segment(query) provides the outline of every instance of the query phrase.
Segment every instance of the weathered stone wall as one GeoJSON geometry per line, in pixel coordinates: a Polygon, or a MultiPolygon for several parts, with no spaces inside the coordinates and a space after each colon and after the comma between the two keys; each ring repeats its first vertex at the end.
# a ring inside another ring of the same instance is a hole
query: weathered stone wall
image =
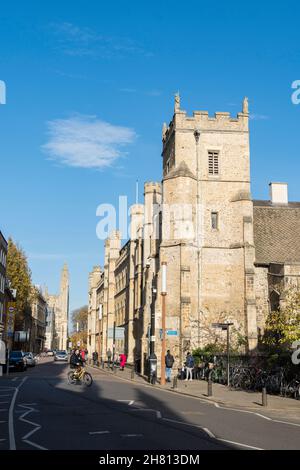
{"type": "Polygon", "coordinates": [[[263,335],[266,321],[268,315],[269,309],[269,304],[268,300],[269,296],[268,275],[268,267],[255,267],[255,288],[256,302],[257,322],[258,332],[259,336],[263,335]]]}

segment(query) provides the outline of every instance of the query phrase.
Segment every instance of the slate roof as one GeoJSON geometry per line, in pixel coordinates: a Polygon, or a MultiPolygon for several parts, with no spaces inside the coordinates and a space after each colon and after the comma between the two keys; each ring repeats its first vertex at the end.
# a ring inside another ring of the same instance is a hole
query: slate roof
{"type": "Polygon", "coordinates": [[[256,263],[260,264],[279,263],[291,263],[300,262],[300,202],[290,202],[284,205],[277,204],[273,204],[269,201],[254,200],[254,238],[256,253],[256,263]]]}

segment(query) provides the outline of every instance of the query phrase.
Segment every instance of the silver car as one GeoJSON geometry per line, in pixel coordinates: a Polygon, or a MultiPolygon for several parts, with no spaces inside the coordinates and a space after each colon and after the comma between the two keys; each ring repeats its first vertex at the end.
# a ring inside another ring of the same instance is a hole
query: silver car
{"type": "Polygon", "coordinates": [[[57,361],[62,361],[67,362],[68,360],[68,355],[66,351],[64,350],[59,350],[61,351],[56,351],[55,355],[54,356],[54,360],[57,361]]]}
{"type": "Polygon", "coordinates": [[[24,355],[24,357],[26,361],[27,366],[30,367],[34,367],[36,365],[36,361],[34,357],[32,352],[25,352],[24,355]]]}

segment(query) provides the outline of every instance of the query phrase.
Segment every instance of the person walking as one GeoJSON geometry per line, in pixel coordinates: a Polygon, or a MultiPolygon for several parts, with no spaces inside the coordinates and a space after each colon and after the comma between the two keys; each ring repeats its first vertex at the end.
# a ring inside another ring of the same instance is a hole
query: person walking
{"type": "Polygon", "coordinates": [[[98,361],[98,354],[95,350],[92,355],[93,361],[94,366],[96,366],[98,361]]]}
{"type": "Polygon", "coordinates": [[[123,371],[127,361],[127,357],[126,354],[122,353],[121,355],[120,353],[120,370],[122,370],[123,371]]]}
{"type": "Polygon", "coordinates": [[[165,357],[166,375],[166,380],[167,382],[171,382],[172,366],[173,368],[174,361],[174,357],[171,355],[170,350],[167,350],[167,354],[165,357]]]}
{"type": "Polygon", "coordinates": [[[194,359],[192,355],[191,355],[189,351],[187,354],[186,361],[186,381],[188,380],[192,381],[192,375],[194,367],[194,359]],[[190,380],[189,378],[190,376],[190,380]]]}
{"type": "Polygon", "coordinates": [[[108,349],[107,354],[107,363],[108,363],[107,367],[110,368],[111,363],[112,353],[110,349],[108,349]]]}

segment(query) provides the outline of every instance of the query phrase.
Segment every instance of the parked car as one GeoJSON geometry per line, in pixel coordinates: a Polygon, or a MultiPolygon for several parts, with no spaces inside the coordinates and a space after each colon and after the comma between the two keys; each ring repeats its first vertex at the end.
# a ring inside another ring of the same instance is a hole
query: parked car
{"type": "Polygon", "coordinates": [[[28,352],[24,353],[24,356],[26,360],[27,366],[32,367],[34,367],[36,364],[36,360],[32,352],[28,352]]]}
{"type": "Polygon", "coordinates": [[[20,351],[11,351],[9,355],[9,368],[16,369],[16,370],[25,371],[27,368],[27,364],[25,356],[23,352],[23,351],[18,350],[20,351]]]}
{"type": "Polygon", "coordinates": [[[47,356],[54,356],[54,354],[53,350],[48,350],[47,352],[47,356]]]}
{"type": "Polygon", "coordinates": [[[62,351],[56,351],[55,355],[54,356],[54,360],[57,361],[66,361],[67,363],[68,359],[68,355],[66,351],[64,350],[60,350],[62,351]]]}

